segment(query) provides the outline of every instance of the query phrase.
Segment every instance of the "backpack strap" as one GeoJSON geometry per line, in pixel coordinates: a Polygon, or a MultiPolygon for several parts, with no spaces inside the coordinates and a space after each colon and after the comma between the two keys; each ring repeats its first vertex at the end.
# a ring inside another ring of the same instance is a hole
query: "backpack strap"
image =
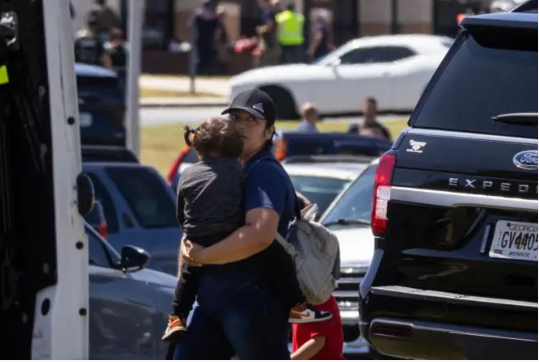
{"type": "Polygon", "coordinates": [[[286,253],[293,257],[297,254],[297,252],[293,244],[289,243],[280,233],[277,233],[276,238],[275,238],[284,249],[286,253]]]}

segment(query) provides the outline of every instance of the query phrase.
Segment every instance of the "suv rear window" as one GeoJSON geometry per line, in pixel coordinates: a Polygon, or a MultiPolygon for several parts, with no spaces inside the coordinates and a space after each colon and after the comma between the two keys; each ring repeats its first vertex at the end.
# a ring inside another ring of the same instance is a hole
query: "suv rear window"
{"type": "Polygon", "coordinates": [[[506,124],[493,122],[492,117],[502,114],[538,112],[538,94],[537,82],[538,72],[537,33],[532,37],[527,34],[511,37],[485,33],[476,38],[463,31],[450,53],[452,57],[443,69],[439,69],[433,79],[434,84],[429,85],[417,108],[416,114],[412,116],[411,122],[413,127],[461,131],[531,138],[535,138],[538,133],[537,123],[529,125],[506,124]]]}
{"type": "Polygon", "coordinates": [[[169,193],[169,188],[164,181],[159,179],[159,175],[143,167],[108,167],[107,172],[109,176],[115,184],[121,195],[123,196],[140,226],[144,228],[159,228],[178,227],[176,216],[175,202],[169,193]]]}

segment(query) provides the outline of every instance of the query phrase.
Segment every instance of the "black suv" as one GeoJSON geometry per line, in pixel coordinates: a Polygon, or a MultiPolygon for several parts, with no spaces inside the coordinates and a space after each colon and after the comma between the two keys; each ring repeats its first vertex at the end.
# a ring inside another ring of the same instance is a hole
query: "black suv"
{"type": "Polygon", "coordinates": [[[375,178],[372,219],[376,247],[372,263],[360,286],[360,330],[371,346],[383,355],[409,359],[538,359],[538,246],[537,233],[538,211],[538,126],[537,122],[538,96],[538,26],[537,1],[532,1],[513,12],[467,17],[461,23],[462,30],[431,81],[410,119],[409,126],[398,138],[390,151],[381,157],[375,178]]]}
{"type": "Polygon", "coordinates": [[[124,119],[126,107],[125,102],[125,90],[122,82],[115,73],[105,68],[87,64],[77,63],[75,67],[79,100],[79,119],[81,134],[81,143],[85,145],[103,145],[125,147],[126,143],[126,132],[124,119]]]}

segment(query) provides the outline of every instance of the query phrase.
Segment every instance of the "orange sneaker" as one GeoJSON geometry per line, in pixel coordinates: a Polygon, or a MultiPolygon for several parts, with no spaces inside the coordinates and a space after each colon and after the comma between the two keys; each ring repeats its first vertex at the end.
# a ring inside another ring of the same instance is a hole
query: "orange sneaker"
{"type": "Polygon", "coordinates": [[[289,323],[295,324],[312,323],[320,322],[330,320],[332,317],[332,313],[318,310],[312,305],[307,303],[303,303],[295,307],[290,310],[289,319],[289,323]]]}
{"type": "Polygon", "coordinates": [[[165,332],[162,338],[163,341],[168,342],[172,341],[177,339],[187,332],[187,324],[185,320],[179,317],[173,315],[169,315],[168,320],[168,324],[165,332]]]}

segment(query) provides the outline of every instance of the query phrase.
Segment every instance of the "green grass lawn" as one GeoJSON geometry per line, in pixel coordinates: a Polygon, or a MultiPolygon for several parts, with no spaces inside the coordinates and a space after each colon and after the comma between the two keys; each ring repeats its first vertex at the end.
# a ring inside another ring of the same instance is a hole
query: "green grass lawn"
{"type": "MultiPolygon", "coordinates": [[[[154,167],[163,175],[166,175],[181,149],[185,144],[183,138],[183,125],[175,124],[171,125],[148,126],[141,129],[141,161],[154,167]]],[[[317,127],[323,132],[343,132],[347,130],[349,123],[345,122],[332,121],[330,122],[322,122],[317,127]]],[[[385,123],[389,130],[394,140],[406,125],[406,120],[402,119],[398,119],[389,121],[385,123]]],[[[286,121],[281,121],[276,124],[276,129],[293,129],[297,128],[298,122],[286,121]]]]}

